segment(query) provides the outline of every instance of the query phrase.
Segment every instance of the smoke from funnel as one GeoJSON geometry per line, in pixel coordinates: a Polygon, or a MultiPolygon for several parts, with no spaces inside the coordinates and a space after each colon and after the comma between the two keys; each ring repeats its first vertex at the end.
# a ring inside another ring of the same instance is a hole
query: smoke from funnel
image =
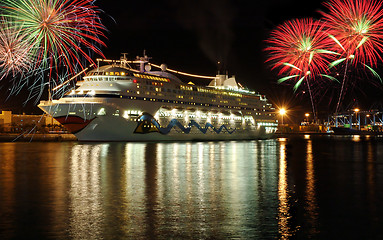
{"type": "Polygon", "coordinates": [[[192,1],[176,1],[174,3],[178,11],[177,15],[180,21],[186,28],[191,30],[197,34],[200,46],[202,50],[211,61],[217,65],[217,67],[226,68],[227,61],[234,35],[232,31],[232,23],[234,15],[234,7],[231,5],[229,0],[209,0],[211,1],[197,0],[192,1]]]}

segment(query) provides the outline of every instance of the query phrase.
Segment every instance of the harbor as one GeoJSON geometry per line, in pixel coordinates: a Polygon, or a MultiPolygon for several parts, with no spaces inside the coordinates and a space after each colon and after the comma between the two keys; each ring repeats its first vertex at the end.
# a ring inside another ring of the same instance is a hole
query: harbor
{"type": "Polygon", "coordinates": [[[185,1],[27,0],[1,0],[0,8],[0,239],[143,239],[254,239],[258,240],[281,239],[383,239],[383,77],[383,0],[269,1],[185,1]]]}
{"type": "MultiPolygon", "coordinates": [[[[337,115],[333,114],[328,116],[327,121],[323,120],[321,124],[314,123],[308,120],[309,113],[306,113],[306,117],[302,122],[294,124],[290,123],[283,123],[279,121],[278,129],[272,138],[284,136],[286,137],[298,135],[383,135],[382,129],[383,123],[383,111],[373,110],[366,111],[356,108],[351,110],[339,113],[337,115]]],[[[20,142],[43,141],[77,141],[76,136],[72,134],[63,126],[53,118],[47,115],[36,115],[14,114],[9,111],[3,111],[0,115],[0,141],[5,142],[22,141],[20,142]]]]}

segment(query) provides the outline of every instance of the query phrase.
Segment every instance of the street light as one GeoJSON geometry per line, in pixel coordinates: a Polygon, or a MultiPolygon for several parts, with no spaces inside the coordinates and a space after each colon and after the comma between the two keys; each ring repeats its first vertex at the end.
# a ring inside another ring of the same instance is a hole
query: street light
{"type": "Polygon", "coordinates": [[[310,114],[309,113],[305,113],[306,120],[307,124],[309,122],[309,118],[310,114]]]}
{"type": "Polygon", "coordinates": [[[286,110],[283,108],[282,107],[279,111],[279,112],[281,116],[281,120],[283,126],[283,117],[286,113],[286,110]]]}
{"type": "Polygon", "coordinates": [[[358,130],[360,130],[360,121],[358,121],[358,112],[361,110],[359,108],[355,108],[354,110],[356,114],[356,119],[358,126],[358,130]]]}

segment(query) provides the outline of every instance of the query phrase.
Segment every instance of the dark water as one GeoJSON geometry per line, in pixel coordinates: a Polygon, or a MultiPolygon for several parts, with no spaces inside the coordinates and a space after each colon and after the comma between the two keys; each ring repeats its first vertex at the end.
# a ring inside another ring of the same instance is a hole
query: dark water
{"type": "Polygon", "coordinates": [[[0,239],[26,238],[31,239],[255,239],[383,239],[383,137],[302,136],[294,138],[283,138],[259,141],[228,142],[154,143],[112,143],[90,144],[73,142],[55,143],[0,143],[0,239]]]}

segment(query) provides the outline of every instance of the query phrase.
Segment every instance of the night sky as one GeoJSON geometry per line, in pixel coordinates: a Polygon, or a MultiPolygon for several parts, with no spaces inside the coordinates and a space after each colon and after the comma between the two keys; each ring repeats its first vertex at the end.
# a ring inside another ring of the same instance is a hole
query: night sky
{"type": "Polygon", "coordinates": [[[265,63],[265,55],[262,50],[269,33],[274,27],[286,20],[296,17],[320,16],[317,11],[321,6],[319,0],[308,5],[306,1],[283,1],[275,0],[259,2],[255,1],[204,0],[184,1],[171,0],[165,1],[125,1],[117,5],[109,5],[107,1],[100,0],[96,2],[105,12],[104,22],[110,31],[108,35],[108,48],[104,50],[106,56],[118,58],[121,52],[128,52],[131,57],[142,54],[144,48],[154,63],[166,63],[170,68],[198,74],[214,75],[219,68],[224,72],[228,71],[229,75],[236,75],[238,81],[247,86],[263,92],[270,87],[270,82],[274,77],[270,75],[270,70],[265,63]],[[222,63],[220,67],[216,65],[218,61],[222,63]]]}
{"type": "MultiPolygon", "coordinates": [[[[323,10],[322,1],[312,1],[294,0],[290,1],[278,0],[256,1],[243,0],[239,1],[221,0],[193,0],[182,1],[176,0],[154,1],[121,1],[99,0],[94,3],[104,12],[100,15],[104,24],[108,30],[105,41],[107,48],[102,48],[106,57],[112,59],[119,59],[121,53],[127,53],[130,58],[140,55],[146,50],[146,54],[152,58],[151,62],[158,64],[165,63],[170,68],[190,73],[206,75],[215,75],[220,70],[236,76],[238,82],[267,96],[272,103],[279,105],[286,101],[295,111],[310,111],[310,103],[307,94],[294,94],[291,86],[278,85],[276,82],[278,78],[265,62],[266,57],[263,51],[269,32],[277,26],[288,19],[309,17],[320,18],[319,9],[323,10]],[[222,65],[217,65],[218,60],[222,65]]],[[[331,111],[332,107],[328,105],[328,99],[321,99],[320,110],[331,111]]],[[[13,102],[19,102],[20,98],[11,97],[5,105],[13,109],[17,108],[13,102]]],[[[365,102],[367,90],[363,90],[356,101],[365,102]]],[[[29,103],[21,110],[27,112],[34,109],[33,104],[29,103]]],[[[370,98],[367,102],[372,105],[370,98]]],[[[203,84],[203,82],[194,81],[203,84]]]]}

